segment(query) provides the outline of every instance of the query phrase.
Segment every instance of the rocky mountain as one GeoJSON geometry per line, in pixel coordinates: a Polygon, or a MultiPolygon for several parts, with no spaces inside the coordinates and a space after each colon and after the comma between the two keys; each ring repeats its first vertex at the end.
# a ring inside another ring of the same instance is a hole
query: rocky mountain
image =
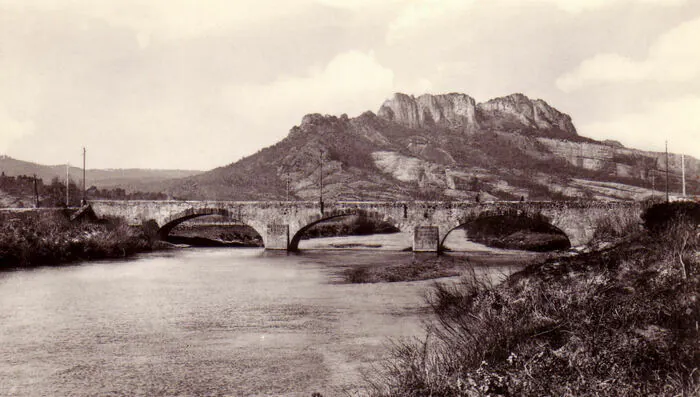
{"type": "MultiPolygon", "coordinates": [[[[176,178],[183,178],[201,173],[201,171],[183,170],[126,169],[88,169],[86,172],[87,186],[95,186],[102,189],[119,187],[128,190],[147,190],[151,184],[157,183],[176,178]]],[[[5,155],[0,155],[0,171],[8,176],[26,175],[31,176],[35,174],[47,184],[55,177],[65,181],[66,171],[65,165],[44,165],[15,159],[5,155]]],[[[82,169],[78,167],[69,167],[69,178],[75,181],[82,181],[82,169]]]]}
{"type": "Polygon", "coordinates": [[[541,135],[580,140],[570,117],[556,110],[540,99],[531,100],[522,94],[515,94],[490,100],[484,103],[476,104],[474,99],[465,94],[457,94],[435,95],[425,94],[418,97],[397,93],[393,98],[385,101],[378,112],[378,116],[411,128],[431,128],[436,126],[472,132],[483,130],[495,130],[515,132],[533,135],[541,135]]]}
{"type": "MultiPolygon", "coordinates": [[[[383,103],[376,114],[369,111],[355,117],[310,114],[303,117],[300,125],[293,127],[285,139],[237,162],[202,174],[174,181],[162,187],[175,198],[195,198],[256,200],[289,199],[319,200],[321,179],[324,199],[377,199],[381,200],[404,199],[512,200],[592,198],[599,199],[641,199],[659,192],[665,183],[664,154],[626,148],[614,141],[599,142],[579,135],[570,117],[540,99],[531,99],[522,94],[515,94],[478,103],[466,94],[424,95],[416,97],[398,93],[383,103]]],[[[694,158],[686,157],[687,191],[695,195],[699,192],[700,163],[694,158]]],[[[681,159],[679,155],[670,155],[670,184],[672,191],[680,191],[681,159]]]]}

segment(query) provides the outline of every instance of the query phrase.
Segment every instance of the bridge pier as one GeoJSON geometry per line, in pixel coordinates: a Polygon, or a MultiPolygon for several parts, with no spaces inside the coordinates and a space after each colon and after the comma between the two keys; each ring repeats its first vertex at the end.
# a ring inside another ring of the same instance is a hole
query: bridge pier
{"type": "Polygon", "coordinates": [[[413,252],[439,252],[439,228],[436,226],[418,226],[414,228],[413,243],[413,252]]]}
{"type": "Polygon", "coordinates": [[[289,225],[285,224],[268,224],[266,230],[266,235],[264,241],[265,249],[276,250],[287,250],[289,246],[289,225]]]}

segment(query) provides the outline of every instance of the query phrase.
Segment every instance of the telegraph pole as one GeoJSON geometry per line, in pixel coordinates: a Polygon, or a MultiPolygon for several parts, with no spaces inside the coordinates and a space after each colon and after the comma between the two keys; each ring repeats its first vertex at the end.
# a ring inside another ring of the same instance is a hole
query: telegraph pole
{"type": "Polygon", "coordinates": [[[69,207],[69,201],[70,203],[69,196],[69,165],[67,162],[66,167],[66,207],[69,207]]]}
{"type": "Polygon", "coordinates": [[[34,187],[35,203],[35,207],[38,208],[40,207],[38,191],[37,180],[36,174],[34,174],[33,177],[34,187]]]}
{"type": "Polygon", "coordinates": [[[666,154],[665,158],[666,162],[666,202],[670,202],[669,195],[669,159],[668,144],[668,140],[666,140],[666,154]]]}
{"type": "Polygon", "coordinates": [[[320,187],[319,196],[321,212],[323,214],[324,210],[323,193],[323,149],[321,149],[320,152],[320,187]]]}
{"type": "Polygon", "coordinates": [[[684,198],[686,196],[686,192],[685,169],[685,165],[684,154],[681,155],[682,165],[682,192],[684,198]]]}
{"type": "Polygon", "coordinates": [[[86,150],[84,146],[83,148],[83,170],[82,191],[82,200],[81,205],[85,205],[87,203],[86,198],[86,150]]]}

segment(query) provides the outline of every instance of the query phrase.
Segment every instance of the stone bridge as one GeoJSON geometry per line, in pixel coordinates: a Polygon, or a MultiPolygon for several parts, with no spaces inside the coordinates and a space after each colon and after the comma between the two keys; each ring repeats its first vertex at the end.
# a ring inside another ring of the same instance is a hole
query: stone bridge
{"type": "Polygon", "coordinates": [[[206,215],[220,215],[253,228],[260,234],[266,249],[297,250],[303,232],[317,223],[342,216],[361,214],[393,224],[400,230],[412,234],[414,251],[438,251],[448,234],[456,228],[483,216],[497,216],[515,213],[526,216],[541,216],[568,237],[572,246],[582,245],[590,241],[599,220],[612,216],[623,207],[642,213],[639,203],[590,201],[586,202],[433,202],[421,201],[399,202],[326,202],[288,201],[250,202],[226,201],[153,201],[135,200],[127,201],[105,200],[94,200],[89,203],[98,217],[123,217],[132,225],[143,225],[147,223],[157,227],[159,238],[165,238],[174,227],[187,220],[206,215]]]}

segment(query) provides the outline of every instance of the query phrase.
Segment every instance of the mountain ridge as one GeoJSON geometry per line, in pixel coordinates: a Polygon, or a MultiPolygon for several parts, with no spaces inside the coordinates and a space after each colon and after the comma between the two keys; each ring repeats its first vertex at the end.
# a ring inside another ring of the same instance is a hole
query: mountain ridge
{"type": "MultiPolygon", "coordinates": [[[[134,168],[108,168],[104,169],[86,169],[88,187],[93,185],[99,188],[124,188],[128,190],[147,190],[150,183],[157,183],[176,178],[182,178],[202,173],[202,171],[191,170],[150,169],[134,168]]],[[[0,171],[9,176],[25,175],[30,176],[34,175],[48,183],[55,177],[65,181],[66,173],[66,165],[44,165],[28,161],[16,159],[7,155],[0,155],[0,171]]],[[[69,178],[75,181],[82,181],[82,168],[69,166],[68,170],[69,178]]]]}

